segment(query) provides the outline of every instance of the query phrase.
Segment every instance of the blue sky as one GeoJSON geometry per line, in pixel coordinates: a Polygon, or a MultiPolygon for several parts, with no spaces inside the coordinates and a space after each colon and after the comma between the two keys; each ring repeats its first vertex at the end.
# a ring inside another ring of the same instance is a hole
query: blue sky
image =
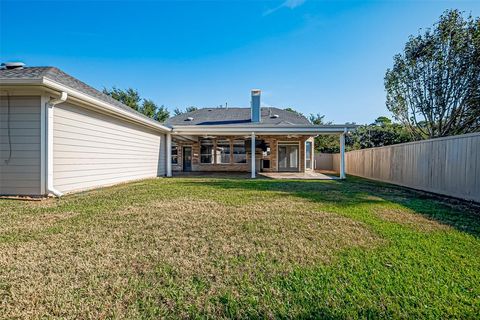
{"type": "Polygon", "coordinates": [[[276,1],[149,1],[145,2],[111,1],[75,1],[33,2],[0,0],[0,61],[20,60],[31,66],[53,65],[97,88],[116,86],[120,88],[134,87],[144,96],[165,105],[171,110],[188,106],[207,107],[223,105],[227,102],[229,106],[248,106],[252,87],[262,89],[262,102],[266,105],[295,108],[305,114],[316,113],[324,114],[327,120],[338,122],[370,123],[379,115],[390,115],[385,107],[383,80],[386,69],[392,65],[393,55],[400,52],[409,35],[417,33],[419,29],[431,26],[445,9],[455,8],[480,16],[480,1],[304,1],[298,0],[276,1]]]}

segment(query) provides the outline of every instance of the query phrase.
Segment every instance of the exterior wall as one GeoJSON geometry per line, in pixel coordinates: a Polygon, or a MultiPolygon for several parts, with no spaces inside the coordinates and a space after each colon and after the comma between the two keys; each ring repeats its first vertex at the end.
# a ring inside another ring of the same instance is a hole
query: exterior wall
{"type": "MultiPolygon", "coordinates": [[[[183,158],[182,146],[188,146],[192,147],[192,171],[220,171],[243,172],[249,172],[251,167],[250,164],[251,154],[247,151],[247,163],[239,164],[204,164],[200,163],[200,142],[185,142],[175,141],[179,147],[178,164],[172,164],[172,171],[183,171],[183,158]]],[[[255,136],[257,140],[263,140],[270,144],[271,151],[269,156],[263,158],[258,152],[256,155],[256,159],[270,159],[270,168],[262,170],[265,172],[278,172],[278,142],[299,142],[299,169],[302,173],[305,169],[305,141],[310,138],[313,142],[313,137],[304,136],[298,137],[278,136],[274,135],[268,136],[259,136],[255,136]]],[[[217,136],[216,140],[226,140],[245,139],[245,136],[237,137],[225,137],[217,136]]],[[[260,169],[257,165],[258,172],[260,169]]]]}
{"type": "Polygon", "coordinates": [[[278,146],[279,142],[299,142],[299,172],[305,172],[305,141],[310,137],[306,136],[297,137],[279,136],[260,136],[259,139],[263,139],[270,143],[271,149],[271,170],[264,170],[267,172],[278,172],[278,146]]]}
{"type": "Polygon", "coordinates": [[[62,192],[71,192],[140,179],[161,176],[165,175],[165,135],[127,121],[67,103],[63,103],[56,106],[54,110],[53,164],[54,184],[55,188],[62,192]]]}
{"type": "MultiPolygon", "coordinates": [[[[172,170],[178,172],[183,170],[183,147],[188,146],[192,147],[192,171],[221,171],[244,172],[248,172],[250,168],[248,161],[249,157],[247,153],[247,163],[233,164],[206,164],[200,163],[200,145],[199,141],[195,142],[182,142],[176,141],[179,148],[178,155],[178,164],[172,164],[172,170]]],[[[215,137],[219,140],[224,140],[233,139],[233,137],[215,137]]]]}
{"type": "Polygon", "coordinates": [[[7,96],[0,96],[0,194],[5,195],[41,195],[41,153],[40,149],[41,137],[40,131],[41,123],[40,119],[41,111],[41,100],[40,96],[10,96],[10,122],[8,119],[7,96]],[[10,123],[11,157],[7,164],[10,152],[8,129],[8,122],[10,123]]]}

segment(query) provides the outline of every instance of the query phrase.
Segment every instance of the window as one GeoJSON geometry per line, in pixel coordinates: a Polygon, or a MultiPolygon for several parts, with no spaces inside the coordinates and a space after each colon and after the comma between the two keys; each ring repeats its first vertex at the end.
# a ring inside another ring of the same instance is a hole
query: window
{"type": "Polygon", "coordinates": [[[263,142],[262,147],[262,156],[265,157],[269,157],[271,153],[270,143],[268,142],[263,142]]]}
{"type": "Polygon", "coordinates": [[[176,143],[172,142],[171,151],[171,163],[174,164],[178,164],[178,147],[176,143]]]}
{"type": "Polygon", "coordinates": [[[246,154],[245,141],[243,140],[234,140],[233,143],[233,159],[234,163],[246,163],[246,154]]]}
{"type": "Polygon", "coordinates": [[[216,163],[219,164],[229,164],[230,162],[230,153],[231,155],[230,148],[230,141],[228,140],[217,140],[216,149],[216,163]]]}
{"type": "Polygon", "coordinates": [[[202,139],[200,142],[200,162],[204,164],[213,164],[214,162],[214,156],[213,158],[214,152],[214,147],[213,140],[209,139],[202,139]]]}
{"type": "Polygon", "coordinates": [[[306,141],[305,149],[306,167],[308,169],[312,169],[312,142],[310,141],[306,141]]]}

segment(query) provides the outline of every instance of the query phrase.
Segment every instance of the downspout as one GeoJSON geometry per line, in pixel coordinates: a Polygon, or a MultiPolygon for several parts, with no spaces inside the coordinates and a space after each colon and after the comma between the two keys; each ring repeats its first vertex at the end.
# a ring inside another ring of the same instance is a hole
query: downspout
{"type": "Polygon", "coordinates": [[[50,99],[46,104],[46,124],[47,122],[46,149],[47,163],[46,170],[47,188],[47,192],[53,194],[57,197],[62,197],[63,193],[55,189],[53,183],[53,119],[53,114],[54,108],[57,104],[65,102],[67,100],[68,94],[62,91],[60,97],[56,99],[50,99]]]}

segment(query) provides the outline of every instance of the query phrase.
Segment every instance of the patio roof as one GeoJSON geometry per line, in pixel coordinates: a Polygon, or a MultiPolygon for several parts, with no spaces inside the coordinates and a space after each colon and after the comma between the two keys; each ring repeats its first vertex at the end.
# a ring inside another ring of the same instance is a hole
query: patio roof
{"type": "Polygon", "coordinates": [[[337,134],[345,133],[356,128],[358,126],[349,124],[329,125],[291,125],[285,126],[256,124],[258,125],[240,125],[214,126],[210,125],[206,126],[199,125],[191,126],[172,126],[172,135],[185,135],[189,136],[194,135],[249,135],[253,134],[260,135],[264,134],[273,135],[286,135],[290,134],[301,135],[337,134]]]}

